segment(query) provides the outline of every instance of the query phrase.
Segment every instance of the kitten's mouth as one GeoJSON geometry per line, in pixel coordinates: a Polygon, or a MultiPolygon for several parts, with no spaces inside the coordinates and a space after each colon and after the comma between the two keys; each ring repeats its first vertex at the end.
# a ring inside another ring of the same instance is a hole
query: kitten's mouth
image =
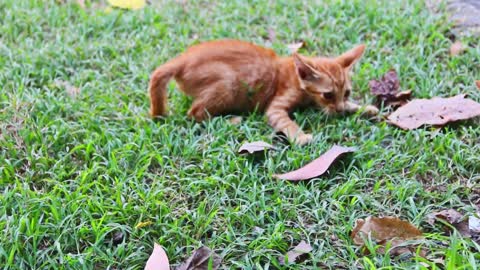
{"type": "Polygon", "coordinates": [[[337,112],[334,108],[328,107],[323,107],[323,112],[328,115],[333,115],[337,113],[337,112]]]}

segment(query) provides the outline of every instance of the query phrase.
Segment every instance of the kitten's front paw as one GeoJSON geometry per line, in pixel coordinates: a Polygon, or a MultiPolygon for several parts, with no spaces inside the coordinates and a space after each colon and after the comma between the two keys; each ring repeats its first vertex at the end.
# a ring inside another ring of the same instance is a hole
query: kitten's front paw
{"type": "Polygon", "coordinates": [[[364,112],[368,115],[373,116],[377,115],[379,113],[379,109],[376,107],[372,105],[367,105],[365,108],[364,112]]]}
{"type": "Polygon", "coordinates": [[[295,144],[302,146],[303,145],[310,143],[313,139],[313,135],[311,134],[307,134],[301,133],[303,134],[299,134],[294,140],[295,144]]]}

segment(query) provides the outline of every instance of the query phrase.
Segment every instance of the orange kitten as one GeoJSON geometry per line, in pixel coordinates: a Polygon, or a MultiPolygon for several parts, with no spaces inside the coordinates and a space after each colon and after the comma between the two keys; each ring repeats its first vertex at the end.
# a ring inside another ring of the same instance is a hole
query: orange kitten
{"type": "MultiPolygon", "coordinates": [[[[289,112],[298,106],[315,105],[322,107],[328,113],[348,111],[354,112],[360,109],[358,105],[347,100],[351,92],[351,81],[348,73],[364,52],[365,46],[360,45],[335,58],[315,57],[306,57],[295,53],[289,57],[280,57],[272,50],[246,42],[234,40],[222,40],[202,43],[189,48],[186,52],[157,68],[152,74],[149,87],[151,102],[150,112],[153,117],[167,115],[167,85],[172,76],[182,91],[195,99],[187,115],[200,122],[210,116],[234,112],[251,111],[257,109],[265,112],[269,123],[275,130],[282,132],[290,139],[299,144],[305,144],[312,140],[312,134],[305,134],[289,116],[289,112]]],[[[372,106],[366,106],[365,112],[372,115],[378,113],[378,109],[372,106]]]]}

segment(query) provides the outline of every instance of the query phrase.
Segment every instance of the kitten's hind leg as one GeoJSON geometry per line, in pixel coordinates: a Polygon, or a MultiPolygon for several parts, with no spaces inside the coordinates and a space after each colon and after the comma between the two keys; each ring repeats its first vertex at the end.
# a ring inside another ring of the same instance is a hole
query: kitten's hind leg
{"type": "Polygon", "coordinates": [[[202,122],[204,120],[208,117],[209,113],[207,113],[207,105],[204,99],[196,99],[192,104],[192,105],[187,113],[188,117],[192,118],[196,121],[198,122],[202,122]]]}
{"type": "Polygon", "coordinates": [[[225,113],[234,109],[235,105],[235,98],[232,92],[224,88],[222,84],[214,88],[204,90],[202,94],[193,101],[192,105],[187,114],[190,117],[194,119],[198,122],[204,121],[210,116],[214,116],[219,115],[225,113]]]}

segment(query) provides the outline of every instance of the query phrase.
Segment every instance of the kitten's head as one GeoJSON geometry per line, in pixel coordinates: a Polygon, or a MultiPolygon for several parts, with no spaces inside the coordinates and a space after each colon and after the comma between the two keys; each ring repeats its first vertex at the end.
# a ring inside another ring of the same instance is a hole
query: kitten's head
{"type": "Polygon", "coordinates": [[[300,80],[301,86],[314,101],[319,105],[324,108],[327,113],[342,112],[345,108],[345,104],[351,92],[351,85],[350,72],[353,66],[361,57],[365,49],[365,45],[359,45],[354,48],[335,58],[325,58],[321,57],[315,58],[304,57],[295,53],[293,56],[294,61],[300,80]]]}

